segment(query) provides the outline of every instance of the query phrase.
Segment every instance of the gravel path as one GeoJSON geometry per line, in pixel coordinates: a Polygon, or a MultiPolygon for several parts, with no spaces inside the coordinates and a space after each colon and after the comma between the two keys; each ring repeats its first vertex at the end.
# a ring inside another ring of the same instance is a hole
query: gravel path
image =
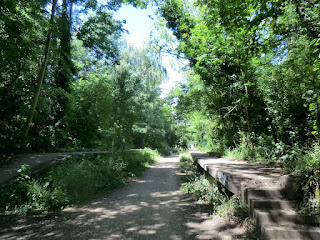
{"type": "Polygon", "coordinates": [[[63,215],[58,217],[46,216],[21,217],[7,216],[0,216],[0,239],[146,239],[151,240],[162,239],[166,240],[205,239],[223,240],[232,239],[245,239],[245,230],[234,223],[219,217],[209,218],[211,207],[206,204],[193,201],[179,190],[181,181],[181,176],[178,165],[178,156],[169,158],[164,158],[147,170],[140,178],[133,180],[125,187],[112,193],[105,197],[84,206],[64,210],[63,215]]]}

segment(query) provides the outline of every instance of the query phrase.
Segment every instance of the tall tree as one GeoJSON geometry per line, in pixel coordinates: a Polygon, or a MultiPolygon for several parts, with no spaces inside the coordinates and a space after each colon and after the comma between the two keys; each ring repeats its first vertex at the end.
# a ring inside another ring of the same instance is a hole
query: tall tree
{"type": "Polygon", "coordinates": [[[149,132],[155,127],[156,123],[152,118],[156,115],[155,111],[161,111],[158,106],[159,90],[159,86],[165,77],[165,71],[161,65],[161,61],[158,54],[149,45],[143,49],[135,50],[131,47],[123,52],[118,66],[115,67],[113,71],[114,81],[114,92],[115,96],[114,115],[115,131],[116,133],[114,142],[117,146],[123,139],[126,139],[126,143],[133,144],[133,143],[139,146],[152,143],[151,139],[143,143],[140,142],[143,134],[144,135],[152,134],[149,132]],[[140,141],[136,136],[140,134],[140,141]]]}
{"type": "Polygon", "coordinates": [[[37,79],[37,83],[34,94],[31,104],[30,112],[27,118],[23,131],[24,136],[28,135],[34,114],[36,106],[37,106],[38,100],[40,94],[41,86],[43,82],[44,77],[50,50],[51,39],[52,31],[57,3],[57,0],[52,0],[52,4],[51,15],[49,24],[49,28],[47,31],[47,35],[45,45],[44,55],[41,63],[39,73],[37,79]]]}
{"type": "Polygon", "coordinates": [[[49,22],[46,16],[46,12],[42,11],[44,3],[37,1],[10,1],[2,0],[0,6],[0,85],[0,148],[7,150],[17,147],[18,143],[17,139],[25,120],[24,117],[29,112],[28,105],[32,96],[34,82],[39,71],[39,58],[43,57],[43,47],[45,40],[45,32],[49,22]]]}
{"type": "Polygon", "coordinates": [[[75,0],[63,0],[62,2],[61,15],[58,20],[59,48],[59,53],[58,62],[56,67],[57,71],[55,79],[55,85],[59,88],[61,88],[67,91],[70,91],[70,85],[73,73],[75,73],[73,63],[71,59],[71,34],[73,15],[73,7],[75,0]]]}
{"type": "Polygon", "coordinates": [[[178,51],[182,52],[189,61],[190,65],[201,78],[208,90],[206,94],[209,99],[206,104],[207,111],[218,120],[222,122],[225,129],[224,134],[229,141],[224,141],[227,147],[238,145],[244,140],[248,143],[252,151],[254,142],[259,145],[263,139],[272,139],[275,144],[284,144],[286,148],[310,144],[314,140],[311,133],[313,124],[316,133],[319,125],[318,97],[319,87],[317,61],[319,21],[319,4],[313,1],[269,1],[263,0],[257,1],[247,0],[243,1],[217,0],[212,1],[202,0],[191,3],[183,0],[171,0],[160,4],[160,13],[179,41],[178,51]]]}

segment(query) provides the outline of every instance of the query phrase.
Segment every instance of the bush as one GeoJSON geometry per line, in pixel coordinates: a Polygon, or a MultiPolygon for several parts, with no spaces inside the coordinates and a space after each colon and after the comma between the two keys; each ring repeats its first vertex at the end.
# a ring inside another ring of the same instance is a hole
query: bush
{"type": "Polygon", "coordinates": [[[59,210],[65,207],[69,202],[66,194],[62,191],[60,187],[55,187],[53,186],[51,177],[40,178],[34,177],[30,174],[28,170],[28,166],[22,165],[20,172],[20,176],[16,179],[12,181],[9,185],[1,189],[0,190],[1,199],[0,200],[0,212],[4,212],[9,211],[14,212],[20,214],[33,214],[59,210]]]}
{"type": "Polygon", "coordinates": [[[263,135],[255,138],[256,142],[252,143],[252,146],[246,139],[242,139],[241,143],[234,148],[230,148],[225,151],[224,154],[227,158],[232,159],[246,160],[252,162],[276,162],[280,164],[287,172],[292,172],[295,167],[296,163],[300,156],[301,152],[297,146],[291,146],[285,145],[282,141],[275,143],[271,136],[263,135]]]}
{"type": "Polygon", "coordinates": [[[65,191],[72,202],[77,203],[86,201],[96,194],[100,191],[106,192],[123,185],[125,181],[124,175],[125,163],[120,159],[115,160],[110,156],[104,155],[99,155],[95,156],[74,156],[66,162],[52,169],[52,178],[55,186],[60,186],[65,191]]]}
{"type": "Polygon", "coordinates": [[[235,195],[232,196],[232,197],[222,204],[217,207],[216,210],[216,214],[220,216],[228,216],[229,218],[233,218],[235,217],[241,220],[243,220],[250,216],[248,216],[248,206],[242,202],[242,201],[239,196],[235,195]]]}
{"type": "Polygon", "coordinates": [[[181,168],[182,172],[184,172],[195,171],[196,167],[194,166],[194,162],[192,156],[191,157],[190,153],[181,153],[179,156],[179,164],[181,168]]]}
{"type": "Polygon", "coordinates": [[[150,149],[145,149],[140,151],[126,152],[116,155],[99,154],[82,156],[74,155],[67,159],[38,174],[29,174],[27,166],[22,166],[20,177],[14,180],[6,187],[0,189],[0,212],[13,212],[21,214],[48,213],[61,210],[69,204],[74,204],[83,203],[92,199],[102,194],[108,193],[112,190],[124,185],[128,176],[136,176],[146,169],[148,165],[156,161],[159,156],[157,152],[150,149]]]}
{"type": "Polygon", "coordinates": [[[194,178],[191,182],[183,183],[181,187],[182,191],[192,195],[196,200],[207,201],[211,203],[212,203],[214,211],[218,206],[219,206],[225,202],[226,202],[228,198],[226,194],[222,193],[219,189],[217,183],[211,183],[207,180],[205,176],[201,175],[194,178]]]}
{"type": "Polygon", "coordinates": [[[169,156],[171,154],[170,147],[168,146],[160,148],[158,148],[157,151],[161,156],[169,156]]]}
{"type": "Polygon", "coordinates": [[[123,152],[119,157],[125,164],[125,169],[124,169],[127,174],[127,176],[139,176],[143,170],[144,171],[147,168],[153,163],[157,161],[160,156],[158,152],[154,150],[148,148],[144,148],[146,149],[127,152],[123,152]]]}
{"type": "Polygon", "coordinates": [[[240,143],[235,147],[231,148],[227,148],[224,153],[225,156],[230,159],[236,159],[243,160],[256,161],[257,153],[257,147],[256,149],[251,141],[252,140],[251,137],[243,133],[239,133],[242,137],[241,136],[240,143]]]}
{"type": "Polygon", "coordinates": [[[160,157],[160,156],[157,150],[153,150],[149,148],[145,148],[145,149],[139,151],[138,157],[140,158],[142,163],[146,163],[150,164],[156,162],[160,157]]]}
{"type": "Polygon", "coordinates": [[[120,153],[112,156],[108,155],[75,156],[64,164],[53,169],[52,177],[57,186],[61,186],[71,199],[71,201],[76,203],[86,201],[92,198],[92,196],[115,189],[124,185],[127,177],[137,176],[148,167],[151,163],[155,162],[158,156],[159,156],[157,152],[146,148],[147,149],[120,153]]]}
{"type": "Polygon", "coordinates": [[[320,145],[315,145],[312,149],[307,152],[296,164],[295,173],[300,179],[301,187],[303,195],[303,199],[302,208],[307,212],[311,212],[319,214],[320,212],[320,145]]]}

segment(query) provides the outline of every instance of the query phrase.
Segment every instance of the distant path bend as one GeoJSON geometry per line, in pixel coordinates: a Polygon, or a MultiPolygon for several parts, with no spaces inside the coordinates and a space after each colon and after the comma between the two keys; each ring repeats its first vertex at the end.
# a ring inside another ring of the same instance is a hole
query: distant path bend
{"type": "Polygon", "coordinates": [[[30,217],[11,218],[0,217],[0,226],[4,226],[0,233],[0,239],[112,239],[126,240],[128,239],[165,240],[207,239],[220,240],[245,239],[245,230],[236,224],[219,217],[211,218],[209,216],[212,206],[194,201],[180,191],[181,175],[178,163],[178,157],[169,157],[162,159],[145,171],[141,177],[133,180],[125,187],[84,206],[66,209],[61,217],[52,218],[30,217]]]}

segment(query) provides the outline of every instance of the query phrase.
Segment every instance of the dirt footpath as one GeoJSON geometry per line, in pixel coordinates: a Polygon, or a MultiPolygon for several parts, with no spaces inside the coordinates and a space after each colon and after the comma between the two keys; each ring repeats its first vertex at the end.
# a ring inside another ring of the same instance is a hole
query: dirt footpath
{"type": "Polygon", "coordinates": [[[122,239],[145,239],[152,240],[159,239],[168,240],[203,239],[225,240],[230,239],[245,239],[245,230],[236,224],[219,217],[209,218],[211,207],[206,204],[193,201],[179,190],[181,181],[181,176],[178,164],[178,156],[169,158],[164,158],[150,168],[139,178],[132,181],[125,187],[112,193],[105,197],[81,207],[65,209],[62,216],[53,216],[16,217],[0,216],[0,239],[122,239]]]}

